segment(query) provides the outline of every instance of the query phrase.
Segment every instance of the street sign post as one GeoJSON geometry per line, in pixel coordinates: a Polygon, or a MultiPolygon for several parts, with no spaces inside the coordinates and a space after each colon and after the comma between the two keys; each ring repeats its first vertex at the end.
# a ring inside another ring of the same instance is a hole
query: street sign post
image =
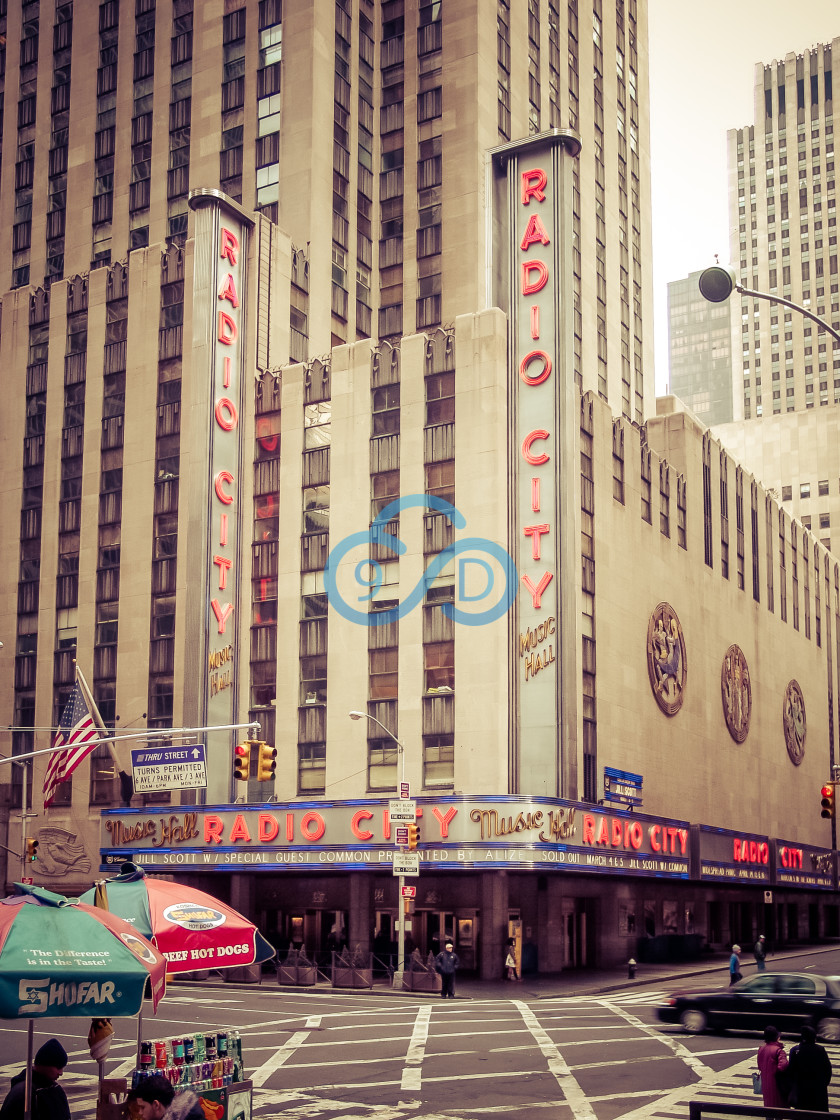
{"type": "Polygon", "coordinates": [[[154,792],[175,789],[203,788],[207,786],[205,745],[150,747],[131,751],[133,784],[136,793],[154,792]]]}
{"type": "Polygon", "coordinates": [[[395,843],[399,846],[407,846],[409,839],[409,829],[407,825],[400,826],[395,829],[395,843]]]}
{"type": "Polygon", "coordinates": [[[419,876],[420,869],[418,852],[409,852],[395,851],[393,862],[393,875],[419,876]]]}
{"type": "Polygon", "coordinates": [[[410,784],[407,782],[401,782],[399,788],[400,798],[405,799],[410,798],[410,784]]]}
{"type": "Polygon", "coordinates": [[[389,815],[391,822],[414,822],[416,815],[416,802],[412,799],[391,799],[389,802],[389,815]]]}

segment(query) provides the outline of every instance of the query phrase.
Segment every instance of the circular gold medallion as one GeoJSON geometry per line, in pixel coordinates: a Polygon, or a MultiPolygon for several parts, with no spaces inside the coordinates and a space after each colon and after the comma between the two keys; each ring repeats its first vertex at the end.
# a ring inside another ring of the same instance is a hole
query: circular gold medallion
{"type": "Polygon", "coordinates": [[[723,660],[721,674],[721,687],[723,710],[727,727],[733,739],[739,743],[745,740],[749,732],[751,711],[751,684],[749,670],[744,654],[738,645],[733,644],[727,650],[723,660]]]}
{"type": "Polygon", "coordinates": [[[679,619],[670,604],[664,602],[657,605],[649,620],[647,635],[647,658],[650,684],[659,707],[668,717],[676,714],[682,707],[687,670],[685,643],[679,619]]]}
{"type": "Polygon", "coordinates": [[[796,680],[792,679],[786,687],[783,706],[783,723],[786,746],[791,761],[798,766],[802,761],[804,755],[806,732],[806,717],[804,699],[801,689],[796,680]]]}

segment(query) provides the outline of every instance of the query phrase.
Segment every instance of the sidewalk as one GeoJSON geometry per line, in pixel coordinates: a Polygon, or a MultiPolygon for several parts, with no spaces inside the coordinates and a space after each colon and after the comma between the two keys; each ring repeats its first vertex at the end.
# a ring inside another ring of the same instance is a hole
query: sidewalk
{"type": "MultiPolygon", "coordinates": [[[[696,961],[642,964],[637,966],[635,979],[629,979],[628,968],[596,970],[571,970],[558,974],[524,976],[521,982],[514,983],[503,980],[483,980],[468,976],[458,976],[456,983],[456,999],[546,999],[600,994],[637,987],[647,987],[682,978],[694,981],[689,986],[707,985],[712,987],[728,985],[729,952],[720,954],[712,954],[696,961]]],[[[280,991],[296,990],[290,986],[276,986],[273,978],[265,973],[260,984],[227,982],[218,974],[205,981],[173,980],[170,985],[223,987],[232,990],[276,989],[280,991]]],[[[784,971],[784,960],[804,955],[814,955],[835,951],[840,944],[802,947],[782,951],[766,958],[768,970],[784,971]]],[[[439,998],[428,993],[402,991],[393,987],[387,981],[376,979],[372,989],[355,989],[411,999],[439,998]]],[[[300,989],[307,991],[347,991],[352,989],[335,989],[326,981],[320,980],[314,988],[300,989]]],[[[742,962],[745,978],[755,973],[755,963],[745,953],[742,962]]]]}

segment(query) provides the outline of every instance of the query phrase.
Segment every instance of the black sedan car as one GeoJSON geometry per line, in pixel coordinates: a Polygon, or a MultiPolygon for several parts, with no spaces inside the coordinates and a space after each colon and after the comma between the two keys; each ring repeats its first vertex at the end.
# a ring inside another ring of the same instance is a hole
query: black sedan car
{"type": "Polygon", "coordinates": [[[678,992],[656,1008],[658,1018],[664,1023],[679,1023],[687,1033],[700,1033],[707,1029],[726,1029],[761,1031],[768,1025],[774,1025],[782,1032],[798,1032],[803,1024],[811,1024],[822,1039],[832,1042],[840,1042],[840,977],[766,971],[758,973],[729,987],[718,989],[694,990],[678,992]]]}

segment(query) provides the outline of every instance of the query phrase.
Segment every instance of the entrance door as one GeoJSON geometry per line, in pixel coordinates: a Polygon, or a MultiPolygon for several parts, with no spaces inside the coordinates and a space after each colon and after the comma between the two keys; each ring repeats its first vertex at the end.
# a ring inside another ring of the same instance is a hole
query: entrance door
{"type": "Polygon", "coordinates": [[[588,941],[588,917],[586,900],[578,899],[562,899],[563,941],[563,968],[580,968],[587,967],[589,962],[588,941]]]}

